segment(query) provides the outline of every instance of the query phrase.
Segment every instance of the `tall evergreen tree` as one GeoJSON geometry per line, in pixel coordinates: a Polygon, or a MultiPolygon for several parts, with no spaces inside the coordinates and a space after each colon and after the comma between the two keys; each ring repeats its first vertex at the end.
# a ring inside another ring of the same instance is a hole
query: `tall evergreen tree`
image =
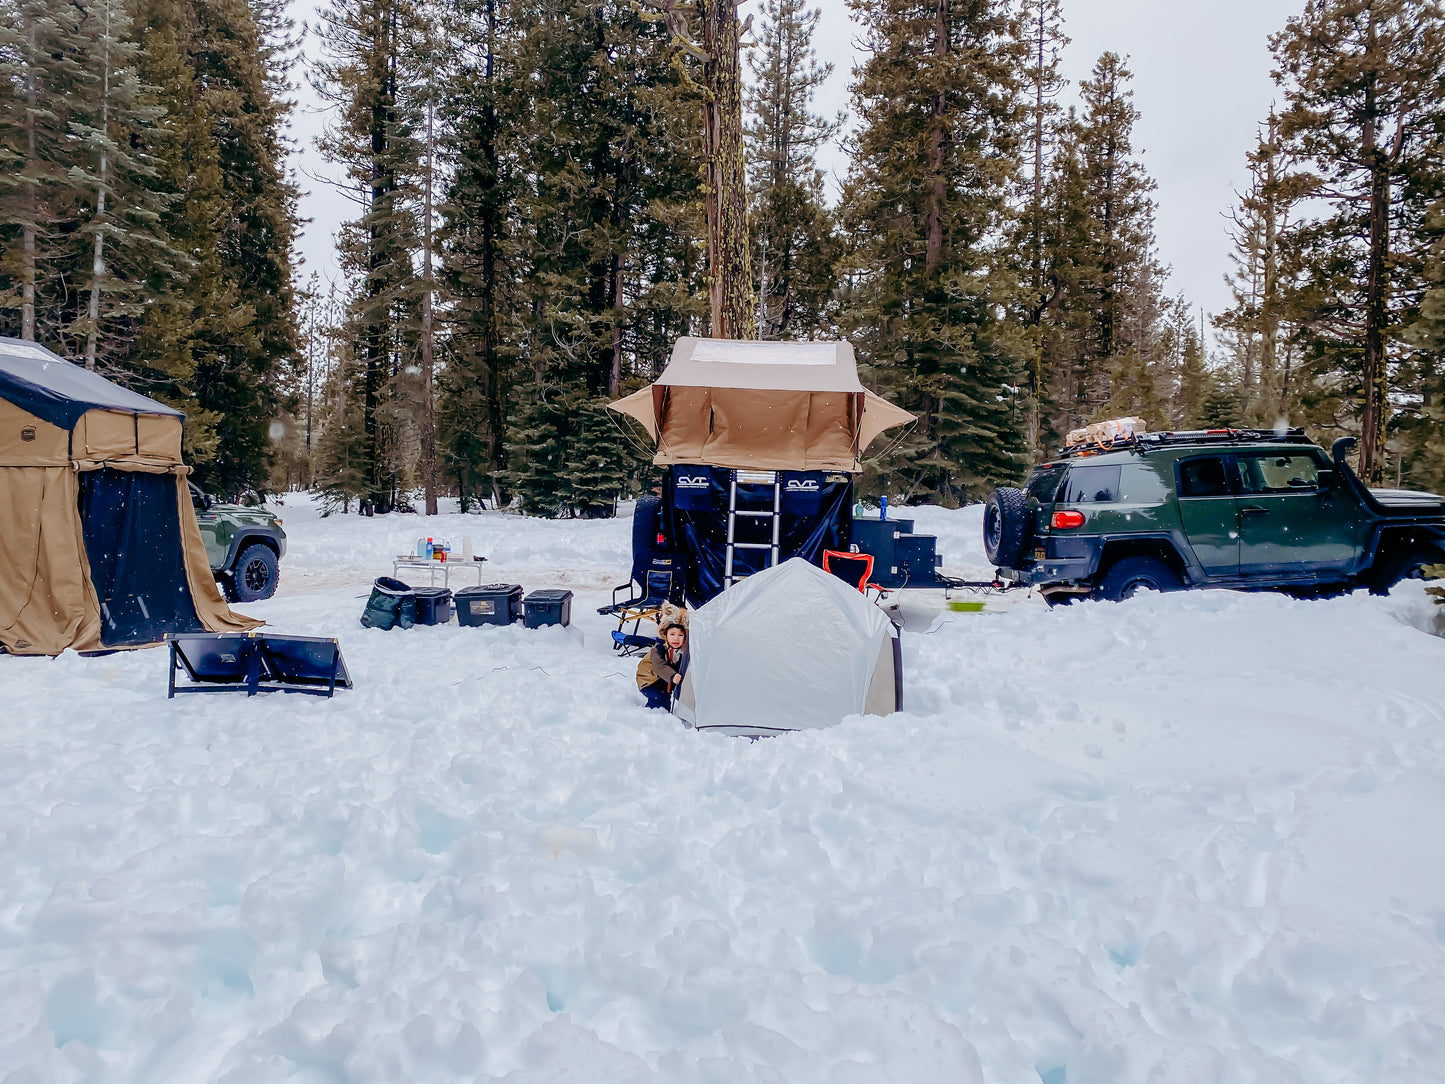
{"type": "Polygon", "coordinates": [[[522,185],[520,158],[529,92],[517,61],[518,35],[512,4],[504,0],[478,0],[459,9],[457,38],[467,44],[445,111],[455,167],[442,211],[445,281],[450,301],[451,350],[442,381],[439,421],[449,476],[454,477],[465,500],[485,488],[499,502],[515,361],[517,284],[518,200],[522,185]]]}
{"type": "Polygon", "coordinates": [[[531,77],[531,105],[526,123],[550,138],[529,143],[522,168],[530,182],[521,200],[522,305],[527,312],[518,346],[528,368],[518,382],[506,476],[531,508],[553,514],[610,512],[614,498],[633,486],[640,464],[637,454],[605,409],[606,400],[622,392],[628,378],[653,376],[695,309],[689,297],[688,233],[677,236],[685,205],[698,199],[695,100],[674,64],[671,33],[620,0],[552,0],[528,11],[522,48],[531,77]]]}
{"type": "Polygon", "coordinates": [[[1304,11],[1270,40],[1286,105],[1280,116],[1280,140],[1321,213],[1302,216],[1286,234],[1284,246],[1305,289],[1300,316],[1317,401],[1329,405],[1312,419],[1318,424],[1358,426],[1361,475],[1372,481],[1383,477],[1391,385],[1417,368],[1400,330],[1410,321],[1421,300],[1425,209],[1442,191],[1442,164],[1437,148],[1442,122],[1442,82],[1445,78],[1445,13],[1434,0],[1307,0],[1304,11]]]}
{"type": "Polygon", "coordinates": [[[875,467],[883,491],[953,503],[983,496],[991,486],[1019,473],[1022,425],[1016,388],[1027,351],[1013,314],[1019,301],[1003,243],[1008,198],[1018,175],[1023,43],[1009,5],[988,0],[884,0],[880,4],[853,0],[852,9],[864,28],[868,52],[852,94],[862,125],[841,209],[854,246],[847,258],[850,296],[845,318],[871,378],[888,397],[918,415],[917,425],[875,467]]]}
{"type": "Polygon", "coordinates": [[[344,271],[364,285],[354,296],[355,327],[363,339],[359,352],[364,370],[360,460],[365,463],[371,485],[366,499],[385,512],[397,501],[402,482],[396,403],[400,380],[410,362],[419,286],[412,259],[418,247],[415,183],[422,156],[412,112],[405,108],[406,80],[411,76],[406,49],[422,17],[410,0],[334,0],[323,14],[326,59],[315,68],[314,86],[337,107],[334,120],[319,144],[324,155],[345,168],[345,184],[360,207],[361,215],[342,229],[341,254],[344,271]]]}
{"type": "Polygon", "coordinates": [[[752,200],[752,263],[757,301],[757,334],[760,339],[813,337],[822,329],[833,294],[833,266],[839,254],[824,196],[822,172],[816,165],[816,150],[838,132],[843,117],[827,118],[814,112],[813,99],[834,68],[832,64],[819,64],[811,41],[822,12],[805,8],[802,0],[766,0],[757,50],[750,59],[753,81],[747,95],[751,122],[747,132],[752,200]]]}

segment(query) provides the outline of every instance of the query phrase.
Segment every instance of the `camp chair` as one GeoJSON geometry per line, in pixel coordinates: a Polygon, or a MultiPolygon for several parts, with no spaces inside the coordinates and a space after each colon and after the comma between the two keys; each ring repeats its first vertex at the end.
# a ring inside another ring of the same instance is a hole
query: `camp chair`
{"type": "Polygon", "coordinates": [[[825,549],[823,552],[822,567],[824,571],[834,575],[853,585],[866,596],[870,588],[878,592],[877,599],[886,597],[887,592],[877,584],[870,582],[875,560],[872,554],[838,551],[825,549]]]}
{"type": "Polygon", "coordinates": [[[644,572],[642,585],[637,587],[634,580],[613,588],[613,604],[599,608],[597,613],[607,616],[615,616],[618,620],[618,627],[612,634],[614,649],[624,656],[644,653],[660,642],[659,638],[640,634],[640,625],[644,620],[656,623],[664,605],[676,602],[681,593],[681,584],[677,582],[675,570],[670,568],[665,570],[653,569],[644,572]],[[617,596],[623,592],[632,592],[630,597],[621,599],[617,596]]]}

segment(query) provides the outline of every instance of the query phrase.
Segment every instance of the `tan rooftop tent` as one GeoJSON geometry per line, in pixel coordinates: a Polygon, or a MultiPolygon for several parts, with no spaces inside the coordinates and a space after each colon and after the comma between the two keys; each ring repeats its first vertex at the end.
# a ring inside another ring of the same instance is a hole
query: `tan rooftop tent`
{"type": "Polygon", "coordinates": [[[865,389],[859,381],[852,346],[845,342],[769,342],[684,337],[676,343],[670,363],[655,383],[610,405],[642,423],[656,442],[655,465],[699,464],[737,469],[859,472],[863,450],[884,430],[913,420],[912,415],[865,389]]]}
{"type": "Polygon", "coordinates": [[[9,653],[55,655],[67,648],[95,651],[155,644],[168,632],[242,631],[263,623],[231,612],[214,580],[194,514],[181,455],[182,413],[121,387],[30,342],[0,337],[0,643],[9,653]]]}

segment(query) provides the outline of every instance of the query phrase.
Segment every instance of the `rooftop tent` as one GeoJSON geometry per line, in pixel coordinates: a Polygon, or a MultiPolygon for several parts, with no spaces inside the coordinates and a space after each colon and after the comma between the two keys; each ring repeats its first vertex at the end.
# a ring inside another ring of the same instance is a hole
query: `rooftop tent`
{"type": "Polygon", "coordinates": [[[670,362],[656,383],[611,405],[642,423],[657,444],[656,465],[698,464],[737,469],[858,472],[863,451],[884,430],[911,421],[913,416],[864,388],[858,379],[852,346],[846,342],[784,342],[683,338],[676,343],[670,362]]]}
{"type": "Polygon", "coordinates": [[[691,613],[689,661],[675,711],[698,729],[752,735],[828,727],[853,714],[887,715],[901,708],[901,667],[898,634],[885,614],[856,589],[802,559],[795,558],[746,578],[691,613]]]}
{"type": "Polygon", "coordinates": [[[223,599],[211,573],[189,496],[181,451],[182,413],[121,387],[30,342],[0,337],[0,645],[13,654],[57,654],[68,647],[85,652],[158,643],[167,632],[239,631],[261,623],[233,613],[223,599]]]}

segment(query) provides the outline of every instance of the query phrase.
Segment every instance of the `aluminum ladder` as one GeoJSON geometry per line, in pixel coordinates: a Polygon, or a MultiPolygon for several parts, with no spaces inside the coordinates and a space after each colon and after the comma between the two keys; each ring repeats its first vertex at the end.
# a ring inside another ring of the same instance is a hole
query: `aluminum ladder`
{"type": "Polygon", "coordinates": [[[734,573],[736,550],[768,550],[768,568],[779,564],[780,548],[781,506],[782,480],[777,471],[732,470],[730,476],[726,555],[724,575],[724,589],[730,587],[737,581],[746,577],[749,573],[734,573]],[[770,509],[738,509],[738,487],[739,481],[748,484],[772,484],[772,505],[770,509]],[[771,542],[740,542],[735,538],[738,518],[764,519],[771,521],[771,542]]]}

